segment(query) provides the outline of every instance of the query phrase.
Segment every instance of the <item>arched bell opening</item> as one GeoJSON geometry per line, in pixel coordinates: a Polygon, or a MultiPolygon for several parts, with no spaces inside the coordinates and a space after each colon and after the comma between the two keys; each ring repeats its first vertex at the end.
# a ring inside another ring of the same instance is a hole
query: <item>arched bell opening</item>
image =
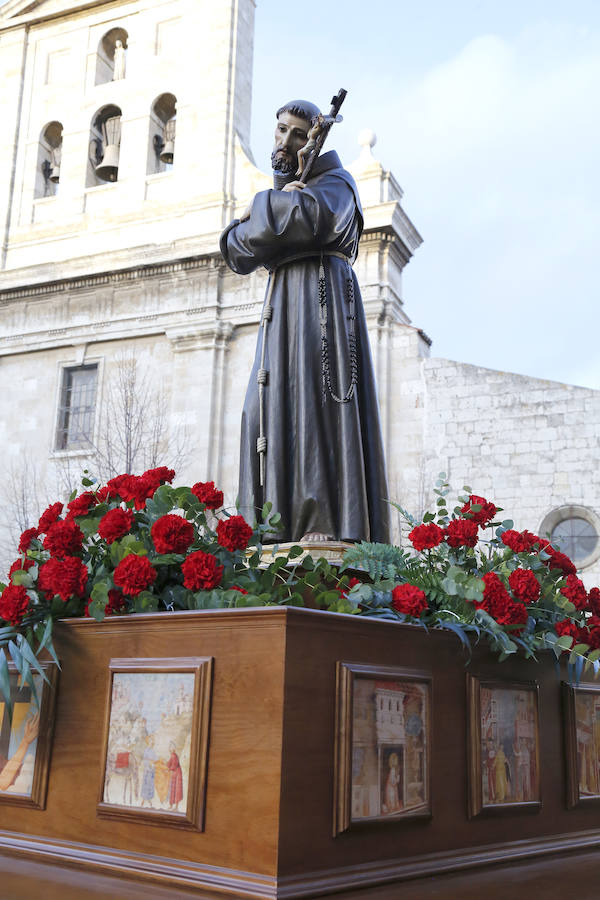
{"type": "Polygon", "coordinates": [[[37,198],[56,195],[60,181],[63,126],[59,121],[52,121],[43,127],[40,134],[37,159],[34,195],[37,198]]]}
{"type": "Polygon", "coordinates": [[[96,74],[95,85],[121,80],[126,76],[126,61],[128,42],[128,32],[123,28],[116,26],[103,35],[98,45],[96,64],[96,74]]]}
{"type": "Polygon", "coordinates": [[[177,98],[171,93],[163,93],[156,98],[151,106],[147,166],[148,175],[168,170],[173,166],[175,155],[176,129],[176,116],[177,98]]]}
{"type": "Polygon", "coordinates": [[[122,112],[118,106],[110,104],[103,107],[93,116],[90,129],[89,158],[86,186],[90,187],[95,185],[114,182],[118,181],[122,112]]]}

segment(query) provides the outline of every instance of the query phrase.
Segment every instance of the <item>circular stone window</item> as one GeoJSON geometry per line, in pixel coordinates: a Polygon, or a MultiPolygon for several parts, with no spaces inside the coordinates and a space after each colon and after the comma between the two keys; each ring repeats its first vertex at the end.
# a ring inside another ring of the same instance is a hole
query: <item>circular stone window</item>
{"type": "Polygon", "coordinates": [[[553,545],[568,556],[576,565],[578,569],[586,568],[596,561],[600,555],[600,520],[596,514],[587,508],[578,506],[567,506],[552,511],[544,519],[540,528],[540,535],[548,535],[553,545]]]}

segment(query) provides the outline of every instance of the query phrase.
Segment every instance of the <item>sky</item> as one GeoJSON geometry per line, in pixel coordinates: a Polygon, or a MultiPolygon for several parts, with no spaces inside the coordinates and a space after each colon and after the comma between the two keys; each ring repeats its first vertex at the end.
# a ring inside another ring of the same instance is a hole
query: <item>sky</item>
{"type": "Polygon", "coordinates": [[[495,369],[600,389],[600,274],[600,2],[596,0],[506,0],[501,4],[484,0],[423,0],[419,6],[399,0],[345,0],[344,4],[311,0],[296,4],[257,0],[251,145],[258,167],[268,170],[276,107],[287,100],[303,96],[325,109],[340,86],[349,90],[343,109],[344,120],[329,137],[327,148],[336,148],[347,165],[360,154],[356,135],[365,127],[378,134],[373,156],[392,172],[404,190],[403,207],[424,239],[404,273],[404,308],[414,324],[433,338],[432,355],[495,369]]]}

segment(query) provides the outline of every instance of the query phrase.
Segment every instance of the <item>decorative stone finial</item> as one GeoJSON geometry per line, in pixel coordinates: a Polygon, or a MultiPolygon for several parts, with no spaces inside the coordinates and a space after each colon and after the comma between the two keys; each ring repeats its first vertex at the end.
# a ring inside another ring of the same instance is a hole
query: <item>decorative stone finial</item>
{"type": "Polygon", "coordinates": [[[363,152],[367,152],[367,147],[370,149],[374,147],[377,141],[377,137],[375,133],[372,129],[367,128],[360,130],[358,137],[358,141],[359,145],[363,148],[363,152]]]}

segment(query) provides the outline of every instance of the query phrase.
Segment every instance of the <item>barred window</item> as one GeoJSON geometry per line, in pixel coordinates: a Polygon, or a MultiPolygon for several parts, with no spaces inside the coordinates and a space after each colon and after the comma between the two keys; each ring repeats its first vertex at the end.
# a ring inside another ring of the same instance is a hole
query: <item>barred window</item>
{"type": "Polygon", "coordinates": [[[97,386],[97,365],[88,365],[64,369],[63,373],[56,445],[58,450],[69,450],[88,448],[92,440],[97,386]]]}
{"type": "Polygon", "coordinates": [[[598,535],[590,522],[580,517],[571,517],[562,520],[556,525],[551,534],[551,540],[567,555],[577,564],[594,553],[599,541],[598,535]]]}

